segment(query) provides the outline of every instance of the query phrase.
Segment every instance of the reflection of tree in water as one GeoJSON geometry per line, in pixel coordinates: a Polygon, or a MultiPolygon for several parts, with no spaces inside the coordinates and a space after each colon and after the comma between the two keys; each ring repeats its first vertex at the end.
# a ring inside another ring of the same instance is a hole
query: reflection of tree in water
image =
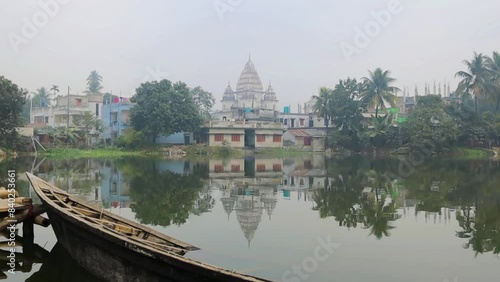
{"type": "Polygon", "coordinates": [[[392,183],[395,179],[386,172],[394,168],[390,164],[381,166],[380,163],[359,160],[354,158],[352,165],[346,160],[330,163],[328,171],[330,184],[328,189],[321,189],[316,191],[314,195],[315,206],[313,209],[319,211],[321,218],[333,216],[340,226],[351,228],[357,228],[360,224],[367,229],[371,229],[370,234],[380,239],[384,236],[390,236],[389,231],[395,227],[389,224],[399,218],[395,210],[395,203],[389,195],[395,194],[392,183]],[[367,185],[373,188],[368,192],[362,193],[363,189],[367,185]]]}
{"type": "Polygon", "coordinates": [[[477,254],[489,252],[500,254],[500,188],[498,184],[500,180],[500,167],[498,162],[482,161],[444,161],[435,160],[416,168],[415,173],[404,180],[409,196],[416,197],[418,204],[416,210],[440,213],[443,207],[458,207],[455,215],[461,230],[456,232],[456,236],[467,240],[463,247],[470,248],[477,254]]]}
{"type": "Polygon", "coordinates": [[[495,254],[500,254],[500,196],[497,195],[474,207],[465,206],[456,213],[456,218],[462,230],[456,233],[457,237],[467,239],[469,240],[464,244],[464,248],[472,248],[476,255],[488,252],[492,252],[495,254]]]}
{"type": "Polygon", "coordinates": [[[379,198],[380,199],[375,198],[371,199],[367,197],[363,201],[362,199],[361,211],[363,222],[364,227],[362,228],[370,229],[370,235],[374,235],[378,240],[385,236],[389,238],[390,234],[389,231],[396,228],[390,224],[391,221],[395,221],[401,217],[397,214],[395,210],[394,202],[389,198],[384,195],[379,198]]]}
{"type": "Polygon", "coordinates": [[[199,198],[195,199],[191,213],[195,215],[201,215],[201,214],[206,212],[210,212],[215,205],[215,200],[212,196],[210,192],[210,191],[199,192],[199,198]]]}
{"type": "Polygon", "coordinates": [[[136,213],[136,218],[142,223],[147,224],[165,226],[173,224],[181,225],[185,222],[191,213],[199,214],[210,210],[214,203],[210,195],[205,194],[200,198],[199,196],[203,186],[201,175],[199,168],[195,167],[193,173],[189,175],[184,175],[168,171],[160,171],[155,161],[147,160],[135,160],[131,161],[121,162],[120,168],[124,173],[130,184],[130,188],[131,198],[134,203],[131,207],[132,211],[136,213]]]}

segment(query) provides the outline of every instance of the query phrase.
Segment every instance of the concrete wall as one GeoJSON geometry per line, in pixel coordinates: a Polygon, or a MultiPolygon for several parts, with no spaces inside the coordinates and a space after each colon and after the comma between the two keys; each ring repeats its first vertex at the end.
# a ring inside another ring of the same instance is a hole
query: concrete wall
{"type": "Polygon", "coordinates": [[[264,130],[260,129],[262,130],[255,130],[255,148],[282,148],[283,146],[283,131],[279,130],[264,130]],[[265,137],[265,141],[263,142],[258,142],[257,135],[264,135],[265,137]],[[274,142],[274,135],[281,136],[281,141],[279,142],[274,142]]]}
{"type": "Polygon", "coordinates": [[[224,138],[224,142],[226,140],[231,147],[236,148],[243,148],[245,144],[244,141],[244,130],[242,129],[220,129],[210,128],[209,131],[208,145],[211,146],[215,147],[219,147],[223,146],[223,141],[215,141],[215,138],[216,134],[223,134],[224,138]],[[232,141],[232,137],[233,133],[235,135],[239,135],[240,137],[240,141],[232,141]]]}

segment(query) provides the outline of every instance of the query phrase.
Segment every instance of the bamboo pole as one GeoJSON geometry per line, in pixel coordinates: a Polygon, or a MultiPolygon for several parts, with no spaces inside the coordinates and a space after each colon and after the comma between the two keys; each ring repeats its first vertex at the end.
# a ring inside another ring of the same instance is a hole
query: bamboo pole
{"type": "Polygon", "coordinates": [[[28,219],[30,215],[33,217],[35,217],[42,214],[46,212],[46,210],[43,206],[39,205],[34,205],[32,209],[31,210],[31,214],[30,213],[30,209],[26,209],[21,212],[15,214],[14,217],[7,217],[3,219],[0,223],[0,232],[6,230],[9,226],[13,224],[14,225],[22,222],[28,219]]]}

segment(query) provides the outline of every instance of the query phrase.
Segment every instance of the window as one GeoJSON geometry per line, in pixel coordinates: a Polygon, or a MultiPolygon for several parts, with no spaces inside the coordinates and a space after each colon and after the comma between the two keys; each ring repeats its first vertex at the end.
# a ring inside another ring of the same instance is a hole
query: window
{"type": "Polygon", "coordinates": [[[96,117],[99,117],[99,104],[96,103],[95,111],[96,113],[96,117]]]}
{"type": "Polygon", "coordinates": [[[304,126],[305,119],[301,119],[303,118],[299,119],[299,122],[300,126],[304,126]]]}
{"type": "Polygon", "coordinates": [[[304,146],[311,146],[311,137],[305,137],[304,140],[304,146]]]}
{"type": "Polygon", "coordinates": [[[225,171],[224,170],[224,169],[223,165],[215,165],[214,167],[214,171],[217,173],[225,171]]]}
{"type": "Polygon", "coordinates": [[[238,134],[232,134],[231,139],[232,142],[240,142],[240,135],[238,134]]]}
{"type": "Polygon", "coordinates": [[[257,142],[265,142],[265,137],[267,136],[263,135],[260,134],[256,136],[257,140],[257,142]]]}
{"type": "Polygon", "coordinates": [[[222,142],[224,139],[224,135],[222,134],[215,134],[214,138],[215,142],[222,142]]]}
{"type": "Polygon", "coordinates": [[[275,172],[279,172],[283,169],[281,169],[281,164],[273,164],[273,171],[275,172]]]}
{"type": "Polygon", "coordinates": [[[303,186],[304,184],[304,180],[305,179],[301,178],[299,180],[299,185],[303,186]]]}
{"type": "Polygon", "coordinates": [[[256,168],[257,172],[264,172],[265,170],[265,165],[263,164],[257,164],[256,168]]]}
{"type": "Polygon", "coordinates": [[[273,135],[273,142],[281,142],[282,140],[282,136],[280,135],[273,135]]]}
{"type": "Polygon", "coordinates": [[[231,165],[231,171],[234,172],[240,172],[240,165],[231,165]]]}
{"type": "Polygon", "coordinates": [[[82,99],[76,99],[76,106],[79,107],[80,107],[82,103],[82,99]]]}
{"type": "Polygon", "coordinates": [[[304,160],[304,168],[307,169],[312,169],[312,165],[311,160],[304,160]]]}
{"type": "Polygon", "coordinates": [[[287,125],[287,121],[289,120],[285,119],[284,120],[284,125],[287,125]]]}

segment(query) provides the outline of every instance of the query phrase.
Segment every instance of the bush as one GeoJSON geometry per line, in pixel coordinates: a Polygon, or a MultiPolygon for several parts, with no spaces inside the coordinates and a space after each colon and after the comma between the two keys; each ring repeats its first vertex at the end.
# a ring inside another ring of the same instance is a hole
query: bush
{"type": "Polygon", "coordinates": [[[116,144],[119,147],[127,149],[138,149],[142,148],[146,146],[146,143],[144,134],[140,131],[135,131],[134,129],[130,128],[125,130],[124,130],[123,134],[117,139],[116,144]]]}

